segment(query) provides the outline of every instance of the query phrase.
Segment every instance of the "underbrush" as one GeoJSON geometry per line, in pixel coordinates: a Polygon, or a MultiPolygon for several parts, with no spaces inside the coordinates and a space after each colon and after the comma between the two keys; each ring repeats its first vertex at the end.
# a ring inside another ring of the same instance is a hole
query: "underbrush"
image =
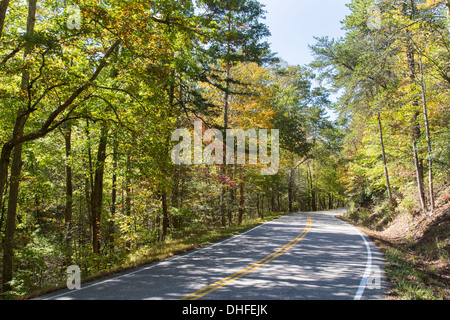
{"type": "Polygon", "coordinates": [[[385,272],[391,284],[389,295],[392,299],[405,300],[446,300],[450,299],[450,290],[448,272],[443,264],[438,262],[432,262],[416,252],[391,244],[385,244],[380,246],[384,253],[387,263],[385,272]]]}
{"type": "Polygon", "coordinates": [[[388,201],[384,201],[379,205],[373,205],[369,207],[361,207],[351,210],[348,216],[350,220],[358,225],[363,226],[372,230],[380,231],[385,229],[393,220],[396,216],[396,213],[392,212],[388,201]]]}

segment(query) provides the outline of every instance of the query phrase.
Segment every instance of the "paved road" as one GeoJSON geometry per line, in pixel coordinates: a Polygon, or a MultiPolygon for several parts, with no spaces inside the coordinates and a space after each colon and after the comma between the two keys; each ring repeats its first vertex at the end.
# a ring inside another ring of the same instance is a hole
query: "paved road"
{"type": "Polygon", "coordinates": [[[383,298],[386,286],[383,273],[384,265],[382,255],[370,240],[354,227],[336,218],[342,210],[314,213],[298,213],[285,216],[222,242],[161,262],[142,267],[132,271],[91,283],[84,284],[80,290],[71,291],[65,290],[41,297],[41,299],[82,300],[180,300],[303,300],[312,299],[317,300],[378,299],[383,298]]]}

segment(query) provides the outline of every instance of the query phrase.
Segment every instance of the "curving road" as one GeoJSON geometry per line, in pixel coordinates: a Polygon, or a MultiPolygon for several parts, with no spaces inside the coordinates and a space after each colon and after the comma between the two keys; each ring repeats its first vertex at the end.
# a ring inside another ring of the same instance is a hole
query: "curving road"
{"type": "Polygon", "coordinates": [[[384,273],[384,261],[382,255],[370,240],[354,227],[336,218],[344,210],[335,210],[326,212],[300,213],[288,215],[221,242],[189,253],[95,282],[84,284],[80,290],[71,291],[65,290],[41,297],[39,299],[81,300],[232,300],[337,300],[382,299],[386,288],[384,273]]]}

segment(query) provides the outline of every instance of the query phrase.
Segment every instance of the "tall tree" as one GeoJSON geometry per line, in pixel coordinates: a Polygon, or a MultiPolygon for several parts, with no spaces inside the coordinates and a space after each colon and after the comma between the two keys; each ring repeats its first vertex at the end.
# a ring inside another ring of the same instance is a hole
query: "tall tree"
{"type": "MultiPolygon", "coordinates": [[[[6,223],[4,248],[3,265],[3,278],[2,283],[3,291],[9,291],[11,287],[9,282],[12,280],[12,268],[13,256],[14,240],[16,225],[17,208],[19,189],[20,179],[22,168],[22,143],[20,142],[14,146],[13,161],[11,169],[11,173],[8,204],[6,223]]],[[[37,0],[29,0],[28,5],[27,28],[27,36],[31,37],[35,29],[37,5],[37,0]]],[[[14,134],[16,139],[20,139],[24,133],[24,125],[27,120],[28,116],[27,112],[23,108],[19,108],[17,117],[18,121],[14,129],[14,134]]],[[[22,72],[22,79],[20,91],[21,98],[26,99],[30,92],[30,74],[28,70],[22,72]]],[[[31,48],[27,48],[24,53],[24,60],[31,54],[31,48]]],[[[3,192],[0,187],[0,192],[3,192]]]]}
{"type": "MultiPolygon", "coordinates": [[[[209,45],[205,50],[206,54],[214,61],[220,62],[220,65],[215,65],[223,70],[216,70],[211,74],[212,78],[208,81],[224,92],[223,103],[223,133],[229,128],[229,102],[230,96],[234,93],[231,89],[231,84],[236,82],[233,78],[231,71],[233,67],[239,62],[256,62],[260,64],[272,58],[270,54],[268,43],[260,41],[271,34],[268,29],[260,20],[264,18],[264,12],[263,7],[258,1],[252,0],[228,0],[224,1],[202,0],[200,5],[205,9],[210,20],[209,25],[211,29],[212,36],[209,45]],[[217,71],[225,75],[221,77],[217,75],[217,71]]],[[[221,206],[222,224],[225,224],[225,218],[227,215],[226,201],[227,187],[224,182],[222,185],[221,206]]],[[[223,154],[222,179],[225,182],[227,174],[226,154],[223,154]]],[[[231,225],[231,217],[228,213],[228,224],[231,225]]],[[[226,151],[226,140],[224,143],[226,151]]]]}
{"type": "Polygon", "coordinates": [[[350,5],[353,13],[345,18],[345,27],[348,31],[347,37],[340,41],[330,41],[326,38],[319,38],[317,45],[312,47],[318,59],[312,65],[322,70],[322,75],[331,78],[336,89],[345,88],[345,92],[343,97],[342,112],[351,113],[360,113],[366,116],[377,118],[379,139],[383,166],[386,189],[392,211],[394,211],[396,204],[393,194],[389,174],[387,156],[385,147],[381,114],[391,108],[391,104],[381,98],[384,92],[390,92],[389,85],[397,82],[389,58],[397,52],[386,45],[392,40],[389,35],[376,30],[370,30],[367,25],[369,3],[362,1],[353,1],[350,5]]]}
{"type": "Polygon", "coordinates": [[[103,188],[105,165],[106,156],[106,152],[108,137],[108,127],[106,122],[103,122],[102,125],[100,138],[98,148],[97,157],[95,165],[95,173],[94,182],[91,199],[92,203],[92,227],[93,233],[92,237],[93,247],[93,253],[100,253],[100,227],[103,203],[103,188]]]}
{"type": "Polygon", "coordinates": [[[69,229],[72,222],[73,210],[73,178],[71,161],[72,149],[72,127],[70,123],[63,126],[62,135],[63,133],[65,143],[65,147],[66,153],[65,152],[66,160],[66,193],[65,216],[65,222],[69,229]]]}

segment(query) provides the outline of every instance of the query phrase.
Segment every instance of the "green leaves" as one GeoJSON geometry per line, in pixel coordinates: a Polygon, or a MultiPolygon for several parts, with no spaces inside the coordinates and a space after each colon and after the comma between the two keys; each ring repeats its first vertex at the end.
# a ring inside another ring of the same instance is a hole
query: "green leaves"
{"type": "MultiPolygon", "coordinates": [[[[438,139],[429,143],[429,147],[448,145],[438,134],[447,127],[439,119],[443,119],[442,114],[436,113],[447,100],[449,87],[446,79],[443,65],[448,63],[448,58],[440,54],[448,53],[449,39],[441,36],[447,32],[438,10],[430,10],[435,4],[419,5],[417,1],[392,3],[364,0],[354,0],[348,5],[352,13],[343,20],[347,35],[338,41],[320,37],[312,48],[316,56],[316,60],[313,65],[320,73],[319,78],[329,80],[336,89],[343,89],[343,94],[337,105],[341,117],[351,120],[344,145],[344,157],[348,163],[345,167],[344,180],[352,198],[358,201],[353,190],[363,189],[368,187],[373,191],[382,191],[388,183],[388,172],[395,193],[399,192],[407,198],[401,201],[411,202],[413,185],[417,188],[417,176],[424,176],[425,169],[432,173],[431,161],[423,165],[425,159],[430,160],[433,155],[427,153],[427,129],[438,139]],[[380,28],[372,29],[367,26],[367,8],[376,4],[381,10],[382,22],[380,28]],[[382,153],[386,157],[385,174],[387,178],[383,179],[382,153]],[[425,121],[425,115],[433,114],[435,122],[425,121]],[[412,137],[417,150],[412,150],[412,137]],[[415,166],[414,152],[418,159],[415,166]],[[377,116],[382,124],[377,125],[377,116]]],[[[430,173],[427,183],[431,186],[435,179],[443,174],[440,168],[434,179],[430,173]]],[[[436,4],[437,9],[445,6],[436,4]]]]}

